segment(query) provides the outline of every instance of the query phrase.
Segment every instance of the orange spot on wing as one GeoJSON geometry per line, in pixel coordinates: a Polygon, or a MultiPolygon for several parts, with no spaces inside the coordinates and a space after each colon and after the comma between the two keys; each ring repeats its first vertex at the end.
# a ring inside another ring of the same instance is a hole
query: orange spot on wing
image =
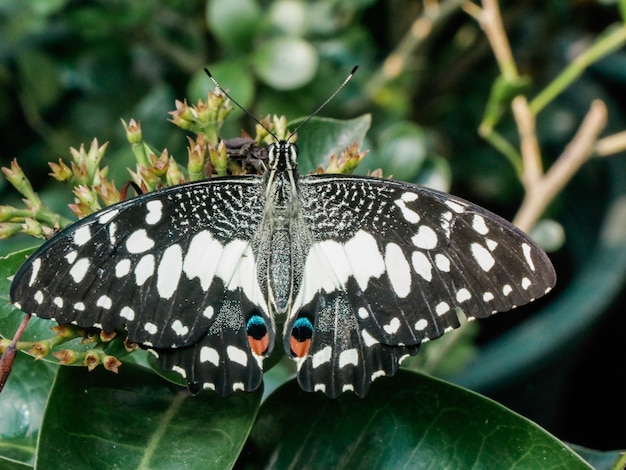
{"type": "Polygon", "coordinates": [[[256,355],[260,356],[264,354],[267,350],[269,345],[269,335],[265,334],[261,339],[256,339],[249,335],[248,338],[250,346],[252,350],[256,355]]]}
{"type": "Polygon", "coordinates": [[[310,347],[311,339],[307,339],[303,341],[299,341],[292,336],[290,340],[290,347],[294,354],[298,357],[303,357],[307,354],[310,347]]]}

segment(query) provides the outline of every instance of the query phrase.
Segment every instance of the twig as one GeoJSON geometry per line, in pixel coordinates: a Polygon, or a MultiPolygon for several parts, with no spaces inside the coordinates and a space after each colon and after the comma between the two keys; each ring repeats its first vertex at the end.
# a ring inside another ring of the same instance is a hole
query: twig
{"type": "Polygon", "coordinates": [[[594,100],[591,106],[576,134],[556,161],[546,173],[544,177],[530,183],[523,182],[526,192],[525,197],[513,223],[525,231],[530,230],[550,202],[563,188],[576,172],[589,158],[593,154],[599,134],[607,124],[607,107],[601,100],[594,100]]]}
{"type": "Polygon", "coordinates": [[[626,151],[626,131],[621,131],[623,132],[616,133],[598,140],[595,146],[595,154],[598,156],[603,157],[615,154],[621,152],[626,151]]]}
{"type": "Polygon", "coordinates": [[[398,77],[405,69],[410,58],[429,36],[435,27],[460,8],[465,0],[445,0],[439,3],[431,1],[425,3],[423,13],[414,21],[409,30],[393,51],[388,55],[380,69],[373,74],[365,87],[365,92],[370,99],[374,99],[387,84],[398,77]]]}
{"type": "Polygon", "coordinates": [[[523,183],[525,187],[530,187],[542,178],[543,172],[541,157],[541,152],[536,133],[536,120],[528,105],[526,97],[520,95],[512,100],[512,109],[513,113],[520,137],[520,144],[523,163],[523,169],[521,177],[523,183]]]}

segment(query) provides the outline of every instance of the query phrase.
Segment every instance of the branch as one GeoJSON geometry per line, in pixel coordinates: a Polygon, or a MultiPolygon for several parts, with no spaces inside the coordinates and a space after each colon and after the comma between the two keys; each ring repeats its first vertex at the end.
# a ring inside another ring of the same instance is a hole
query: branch
{"type": "Polygon", "coordinates": [[[526,192],[525,197],[513,223],[523,230],[528,231],[532,228],[550,202],[563,188],[581,166],[593,155],[599,135],[607,123],[607,107],[601,100],[594,100],[591,106],[576,134],[556,161],[543,177],[530,181],[523,181],[526,192]]]}

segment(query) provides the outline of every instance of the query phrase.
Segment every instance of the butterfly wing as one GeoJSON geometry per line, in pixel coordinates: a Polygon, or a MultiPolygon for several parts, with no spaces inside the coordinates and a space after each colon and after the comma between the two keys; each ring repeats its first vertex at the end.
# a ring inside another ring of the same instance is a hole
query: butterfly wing
{"type": "Polygon", "coordinates": [[[251,249],[251,241],[261,221],[264,199],[262,178],[253,177],[220,178],[162,189],[109,207],[73,224],[42,245],[18,270],[11,287],[11,299],[20,309],[40,317],[85,327],[96,327],[108,331],[127,332],[130,341],[155,351],[166,369],[174,370],[185,376],[192,391],[196,392],[203,388],[213,388],[223,395],[240,388],[250,390],[258,387],[262,378],[261,361],[271,351],[274,337],[274,326],[256,275],[255,258],[251,249]]]}
{"type": "Polygon", "coordinates": [[[300,384],[307,390],[320,390],[333,397],[346,390],[354,390],[360,397],[366,394],[372,381],[379,376],[395,374],[402,356],[415,353],[422,342],[436,338],[459,325],[456,309],[461,309],[469,319],[487,317],[496,312],[508,310],[542,296],[555,284],[556,276],[547,255],[525,234],[497,215],[459,198],[411,184],[374,178],[325,175],[311,175],[300,178],[300,199],[304,221],[314,240],[304,262],[301,284],[285,326],[285,349],[298,363],[300,384]]]}

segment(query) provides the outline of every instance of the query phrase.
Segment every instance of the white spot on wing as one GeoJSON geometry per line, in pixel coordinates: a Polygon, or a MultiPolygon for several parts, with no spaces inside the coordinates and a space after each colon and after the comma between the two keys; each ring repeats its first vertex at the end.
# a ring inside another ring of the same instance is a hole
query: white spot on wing
{"type": "MultiPolygon", "coordinates": [[[[70,265],[74,263],[76,259],[78,254],[77,251],[72,251],[67,254],[64,257],[70,265]]],[[[35,261],[40,261],[40,259],[39,259],[35,261]]]]}
{"type": "Polygon", "coordinates": [[[160,200],[152,200],[145,205],[148,210],[148,214],[146,216],[145,220],[147,224],[152,225],[156,224],[161,220],[163,204],[160,200]]]}
{"type": "Polygon", "coordinates": [[[155,243],[151,238],[149,238],[145,229],[139,229],[130,235],[126,241],[125,245],[128,252],[133,254],[142,253],[149,250],[154,247],[155,243]]]}
{"type": "Polygon", "coordinates": [[[156,333],[157,333],[158,329],[156,325],[150,322],[146,322],[144,326],[144,330],[150,334],[153,335],[156,333]]]}
{"type": "Polygon", "coordinates": [[[447,313],[450,309],[449,303],[441,301],[435,308],[435,312],[440,316],[445,315],[443,314],[447,313]]]}
{"type": "Polygon", "coordinates": [[[460,303],[462,303],[472,298],[470,291],[465,288],[462,288],[457,291],[456,296],[456,300],[460,303]]]}
{"type": "Polygon", "coordinates": [[[170,299],[176,290],[182,273],[183,261],[181,245],[175,244],[168,247],[165,251],[159,263],[157,274],[157,289],[161,298],[170,299]]]}
{"type": "Polygon", "coordinates": [[[443,203],[455,212],[460,213],[464,212],[465,208],[465,206],[459,202],[450,200],[447,200],[443,203]]]}
{"type": "Polygon", "coordinates": [[[521,284],[523,289],[526,290],[532,285],[531,281],[526,277],[525,276],[522,280],[522,284],[521,284]]]}
{"type": "MultiPolygon", "coordinates": [[[[400,210],[402,215],[407,222],[414,224],[418,223],[420,220],[420,216],[416,212],[411,209],[407,208],[404,198],[404,194],[401,199],[396,200],[394,203],[400,210]]],[[[404,193],[407,194],[413,194],[411,193],[404,193]]]]}
{"type": "Polygon", "coordinates": [[[363,339],[366,346],[370,347],[380,342],[373,337],[372,337],[367,330],[364,329],[361,331],[361,335],[363,339]]]}
{"type": "Polygon", "coordinates": [[[530,245],[526,243],[523,243],[522,246],[523,253],[526,260],[528,264],[532,271],[535,271],[535,266],[531,255],[532,249],[530,245]]]}
{"type": "Polygon", "coordinates": [[[172,371],[176,372],[184,378],[186,378],[186,371],[182,367],[174,365],[173,367],[172,365],[172,371]]]}
{"type": "Polygon", "coordinates": [[[203,312],[203,316],[209,319],[210,319],[213,317],[214,313],[214,309],[213,307],[209,305],[203,312]]]}
{"type": "Polygon", "coordinates": [[[402,200],[406,202],[410,202],[414,201],[418,199],[418,195],[416,193],[410,192],[404,192],[401,197],[402,200]]]}
{"type": "Polygon", "coordinates": [[[475,214],[472,221],[472,226],[474,230],[478,233],[482,235],[486,235],[489,231],[488,227],[486,225],[485,220],[481,215],[475,214]]]}
{"type": "Polygon", "coordinates": [[[133,321],[135,317],[135,313],[133,309],[127,306],[125,306],[121,309],[120,314],[120,316],[130,321],[133,321]]]}
{"type": "Polygon", "coordinates": [[[411,275],[410,266],[399,245],[392,243],[388,243],[385,250],[385,263],[389,279],[396,295],[401,298],[405,298],[411,291],[411,275]]]}
{"type": "Polygon", "coordinates": [[[188,331],[189,333],[189,329],[186,325],[185,327],[180,320],[175,320],[172,324],[171,326],[174,331],[177,335],[182,336],[187,335],[188,331]]]}
{"type": "Polygon", "coordinates": [[[359,356],[358,351],[356,348],[346,350],[342,351],[339,356],[339,368],[342,368],[348,365],[356,366],[358,364],[358,360],[359,356]]]}
{"type": "Polygon", "coordinates": [[[73,279],[75,283],[79,283],[83,280],[90,266],[90,262],[88,258],[81,258],[73,265],[69,272],[70,275],[73,279]]]}
{"type": "Polygon", "coordinates": [[[395,334],[399,329],[401,324],[399,318],[395,317],[390,320],[389,324],[383,326],[384,331],[389,334],[395,334]]]}
{"type": "Polygon", "coordinates": [[[435,257],[435,262],[437,269],[438,269],[443,272],[450,272],[450,268],[451,264],[449,258],[446,256],[442,254],[438,253],[435,257]]]}
{"type": "Polygon", "coordinates": [[[37,278],[41,265],[42,262],[40,258],[38,258],[33,261],[32,266],[32,270],[29,282],[29,286],[32,286],[37,278]]]}
{"type": "Polygon", "coordinates": [[[513,291],[512,287],[508,284],[507,284],[503,286],[502,291],[505,296],[507,296],[513,291]]]}
{"type": "Polygon", "coordinates": [[[146,281],[148,279],[153,275],[155,267],[155,258],[151,253],[142,257],[135,268],[134,273],[135,273],[136,283],[138,286],[142,286],[146,281]]]}
{"type": "Polygon", "coordinates": [[[53,300],[53,302],[57,307],[62,308],[64,303],[62,298],[60,297],[55,297],[53,300]]]}
{"type": "Polygon", "coordinates": [[[91,231],[89,225],[84,225],[76,230],[73,235],[74,244],[78,246],[82,246],[88,242],[91,238],[91,231]]]}
{"type": "Polygon", "coordinates": [[[222,245],[216,240],[212,236],[210,232],[205,230],[200,232],[193,236],[186,254],[183,265],[183,271],[190,280],[197,276],[204,291],[208,290],[215,274],[220,259],[222,255],[223,249],[222,245]]]}
{"type": "Polygon", "coordinates": [[[472,253],[472,255],[483,271],[488,272],[492,269],[495,264],[495,260],[488,249],[478,243],[472,243],[470,248],[472,253]]]}
{"type": "Polygon", "coordinates": [[[332,349],[330,346],[326,346],[326,347],[319,351],[314,354],[312,358],[312,364],[313,368],[317,368],[317,367],[330,361],[332,353],[332,349]]]}
{"type": "Polygon", "coordinates": [[[73,308],[78,311],[84,311],[85,309],[86,308],[84,303],[82,302],[78,302],[74,304],[73,308]]]}
{"type": "Polygon", "coordinates": [[[345,245],[345,251],[352,269],[352,273],[361,289],[366,290],[370,278],[378,278],[384,273],[385,269],[384,261],[374,237],[370,234],[360,229],[345,245]]]}
{"type": "Polygon", "coordinates": [[[116,240],[117,224],[113,221],[108,227],[109,241],[111,245],[115,245],[116,244],[116,240]]]}
{"type": "Polygon", "coordinates": [[[483,301],[485,302],[489,302],[493,300],[494,300],[495,297],[494,297],[493,293],[489,292],[485,292],[483,295],[483,301]]]}
{"type": "Polygon", "coordinates": [[[227,352],[228,358],[232,361],[237,363],[245,367],[247,366],[248,362],[248,357],[246,353],[241,349],[234,346],[227,346],[227,352]]]}
{"type": "Polygon", "coordinates": [[[432,280],[432,266],[430,262],[424,253],[420,252],[414,252],[412,255],[412,264],[415,271],[418,274],[425,280],[429,282],[432,280]]]}
{"type": "Polygon", "coordinates": [[[373,381],[380,377],[382,377],[386,375],[385,371],[383,370],[379,370],[372,373],[371,377],[371,381],[373,381]]]}
{"type": "Polygon", "coordinates": [[[103,213],[98,217],[98,222],[103,225],[107,223],[111,220],[119,213],[119,209],[113,209],[115,210],[110,210],[103,213]]]}
{"type": "Polygon", "coordinates": [[[110,309],[112,305],[112,300],[109,296],[105,295],[101,295],[98,299],[95,305],[104,309],[110,309]]]}
{"type": "Polygon", "coordinates": [[[417,234],[412,237],[411,240],[416,247],[423,249],[429,250],[434,249],[437,245],[438,240],[436,232],[430,227],[425,225],[421,225],[418,229],[417,234]]]}
{"type": "Polygon", "coordinates": [[[428,321],[425,319],[419,319],[415,324],[415,329],[418,331],[423,331],[428,325],[428,321]]]}
{"type": "Polygon", "coordinates": [[[123,277],[129,273],[131,267],[131,263],[129,259],[122,259],[116,264],[115,269],[115,274],[117,278],[119,278],[123,277]]]}
{"type": "Polygon", "coordinates": [[[205,346],[201,348],[200,355],[200,362],[209,362],[216,366],[219,366],[220,362],[219,352],[213,348],[207,347],[209,346],[205,346]]]}

